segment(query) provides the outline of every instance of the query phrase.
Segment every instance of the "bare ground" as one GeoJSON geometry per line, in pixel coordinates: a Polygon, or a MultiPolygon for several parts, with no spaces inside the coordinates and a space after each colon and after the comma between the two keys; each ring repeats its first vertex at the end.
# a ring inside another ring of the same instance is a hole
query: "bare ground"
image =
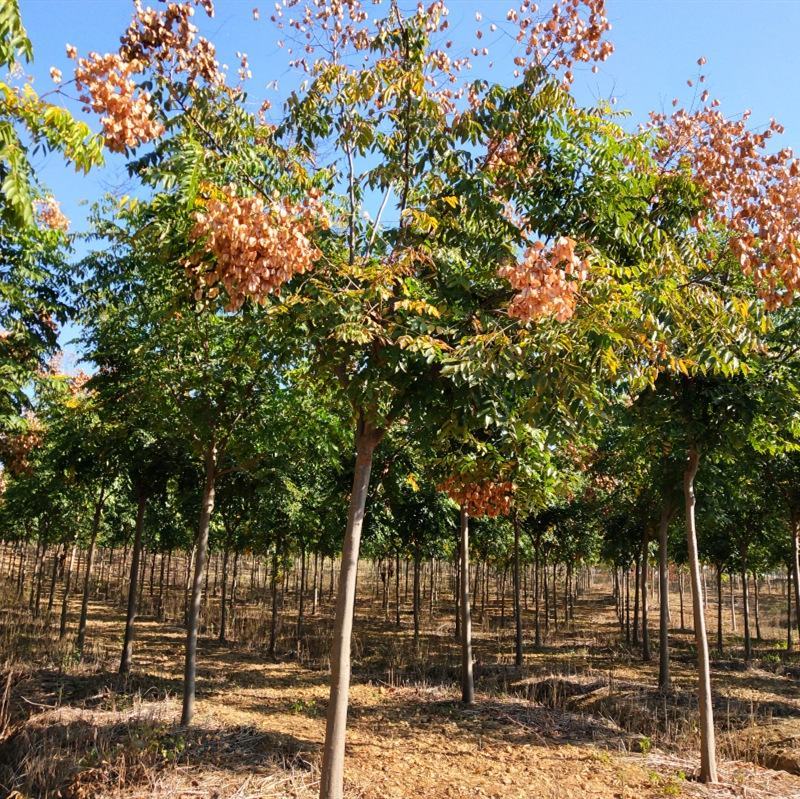
{"type": "MultiPolygon", "coordinates": [[[[352,692],[347,750],[347,794],[362,799],[465,797],[565,799],[578,796],[626,799],[671,796],[724,797],[800,797],[800,777],[787,773],[800,758],[800,689],[785,658],[773,658],[774,641],[756,667],[744,670],[737,661],[719,661],[714,673],[722,784],[707,788],[691,779],[696,767],[691,635],[675,633],[675,695],[664,699],[655,690],[657,664],[641,664],[637,654],[620,647],[613,608],[605,593],[597,590],[578,601],[574,626],[553,636],[541,652],[528,651],[522,671],[509,664],[510,633],[476,625],[478,701],[474,708],[461,707],[455,687],[456,646],[448,616],[426,630],[420,655],[411,657],[408,625],[398,631],[366,597],[362,599],[354,648],[357,660],[352,692]],[[783,752],[784,761],[769,758],[770,750],[783,752]]],[[[71,664],[68,650],[49,642],[46,631],[7,608],[0,629],[4,642],[37,657],[7,664],[0,706],[0,789],[12,796],[75,799],[182,797],[310,797],[315,796],[328,690],[323,652],[327,617],[309,623],[310,650],[300,663],[294,655],[271,662],[258,648],[201,640],[197,714],[191,730],[178,729],[184,630],[140,618],[133,678],[120,685],[115,670],[124,617],[107,603],[92,603],[89,635],[93,643],[88,664],[71,664]]]]}

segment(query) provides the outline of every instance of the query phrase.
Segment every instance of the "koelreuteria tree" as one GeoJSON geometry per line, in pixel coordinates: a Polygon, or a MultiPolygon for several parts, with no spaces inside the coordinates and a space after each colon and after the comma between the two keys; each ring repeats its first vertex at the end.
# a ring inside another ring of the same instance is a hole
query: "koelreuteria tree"
{"type": "Polygon", "coordinates": [[[603,382],[626,379],[636,391],[663,371],[687,372],[695,353],[672,348],[681,326],[692,327],[700,309],[715,335],[725,339],[729,319],[748,310],[718,297],[703,278],[702,225],[693,224],[706,212],[746,244],[744,269],[769,288],[773,274],[793,288],[793,272],[772,268],[784,229],[776,229],[763,249],[747,241],[759,219],[739,182],[733,218],[720,210],[720,171],[707,171],[705,130],[729,130],[706,116],[691,130],[690,155],[672,170],[669,158],[684,142],[666,126],[656,147],[653,133],[628,136],[603,108],[579,109],[569,94],[574,64],[603,60],[611,53],[603,0],[558,3],[542,14],[526,0],[503,21],[518,44],[514,72],[503,82],[463,80],[470,60],[449,55],[447,7],[439,0],[409,13],[391,1],[378,13],[359,1],[287,0],[272,19],[304,43],[289,63],[305,76],[274,126],[247,112],[245,91],[226,85],[211,46],[190,22],[194,5],[174,3],[159,11],[139,6],[116,54],[79,59],[75,76],[87,106],[102,114],[108,147],[119,152],[158,138],[156,150],[131,166],[153,188],[151,231],[177,256],[172,261],[199,304],[215,321],[226,310],[265,304],[264,331],[289,358],[304,362],[324,387],[334,384],[351,407],[355,462],[334,627],[331,691],[321,777],[322,799],[341,798],[356,568],[373,456],[385,435],[401,418],[423,415],[447,382],[475,395],[474,407],[484,407],[487,425],[510,399],[541,421],[549,409],[574,420],[597,401],[603,382]],[[770,271],[765,278],[751,259],[762,252],[770,271]],[[527,408],[513,391],[528,394],[527,408]]]}

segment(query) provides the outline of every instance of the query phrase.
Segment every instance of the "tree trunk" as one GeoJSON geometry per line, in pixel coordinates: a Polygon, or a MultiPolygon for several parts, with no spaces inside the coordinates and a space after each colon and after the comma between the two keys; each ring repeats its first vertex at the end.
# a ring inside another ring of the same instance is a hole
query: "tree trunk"
{"type": "Polygon", "coordinates": [[[240,552],[237,546],[234,555],[233,573],[230,592],[229,605],[230,627],[232,631],[232,639],[236,642],[236,603],[239,575],[240,552]]]}
{"type": "Polygon", "coordinates": [[[76,558],[78,549],[78,533],[76,532],[72,547],[69,561],[66,569],[64,578],[65,584],[62,602],[60,619],[59,640],[63,639],[66,633],[66,629],[68,609],[68,603],[73,573],[75,569],[76,558]]]}
{"type": "Polygon", "coordinates": [[[461,555],[460,553],[461,539],[459,535],[458,547],[457,545],[455,556],[456,559],[453,570],[454,580],[454,607],[455,611],[454,636],[456,640],[461,641],[460,587],[461,565],[461,555]]]}
{"type": "Polygon", "coordinates": [[[515,511],[513,516],[514,534],[513,573],[513,591],[515,626],[515,665],[520,668],[523,664],[522,608],[521,606],[520,587],[520,530],[517,512],[515,511]]]}
{"type": "Polygon", "coordinates": [[[549,632],[549,620],[550,616],[549,607],[549,594],[548,577],[547,558],[545,557],[544,562],[541,567],[543,584],[542,588],[544,603],[544,629],[546,637],[549,632]]]}
{"type": "Polygon", "coordinates": [[[151,554],[151,559],[149,581],[149,596],[152,598],[154,594],[154,577],[156,560],[157,554],[154,548],[151,554]]]}
{"type": "Polygon", "coordinates": [[[431,557],[430,564],[430,581],[429,604],[429,617],[432,623],[434,616],[434,607],[436,588],[437,564],[435,559],[431,557]]]}
{"type": "Polygon", "coordinates": [[[400,554],[398,549],[395,556],[395,623],[398,630],[401,626],[401,610],[400,587],[400,554]]]}
{"type": "Polygon", "coordinates": [[[331,658],[331,684],[320,778],[320,799],[343,799],[345,741],[349,693],[351,641],[357,569],[361,536],[374,451],[383,433],[360,419],[356,439],[356,459],[347,525],[343,544],[341,569],[337,594],[331,658]]]}
{"type": "Polygon", "coordinates": [[[207,552],[210,522],[214,507],[217,465],[217,445],[213,441],[207,450],[205,460],[205,477],[197,533],[194,575],[188,609],[184,678],[184,684],[181,726],[186,727],[191,723],[195,698],[197,643],[202,594],[203,577],[207,552]]]}
{"type": "Polygon", "coordinates": [[[648,662],[651,658],[649,634],[648,621],[648,607],[649,603],[648,588],[648,549],[647,532],[643,532],[641,560],[641,605],[642,621],[641,625],[642,637],[642,657],[643,661],[648,662]]]}
{"type": "Polygon", "coordinates": [[[146,547],[143,547],[140,559],[143,565],[140,569],[139,584],[139,602],[142,598],[144,593],[144,585],[147,568],[146,569],[147,559],[146,547]]]}
{"type": "Polygon", "coordinates": [[[316,616],[318,604],[318,580],[319,558],[319,554],[315,551],[314,560],[313,582],[312,605],[312,616],[316,616]]]}
{"type": "Polygon", "coordinates": [[[791,564],[787,567],[787,648],[787,652],[791,652],[793,649],[793,639],[792,632],[793,628],[792,609],[792,593],[793,571],[791,564]]]}
{"type": "Polygon", "coordinates": [[[55,591],[59,570],[59,566],[66,555],[66,542],[63,546],[58,548],[54,556],[50,585],[48,603],[47,608],[48,624],[49,626],[49,619],[52,613],[55,597],[55,591]]]}
{"type": "Polygon", "coordinates": [[[296,629],[297,649],[299,657],[300,645],[302,634],[305,608],[304,605],[306,574],[306,565],[307,561],[305,547],[303,546],[301,550],[301,565],[297,624],[296,629]]]}
{"type": "Polygon", "coordinates": [[[741,574],[743,595],[744,647],[745,662],[748,663],[752,660],[752,646],[750,630],[749,597],[748,575],[746,567],[744,567],[741,574]]]}
{"type": "Polygon", "coordinates": [[[76,645],[78,659],[82,659],[85,642],[86,628],[87,624],[89,595],[91,584],[92,565],[95,548],[105,496],[105,487],[101,487],[100,493],[96,504],[93,518],[90,543],[86,559],[83,593],[76,645]]]}
{"type": "Polygon", "coordinates": [[[160,558],[159,581],[157,604],[157,619],[162,622],[164,618],[164,590],[165,560],[163,549],[160,558]]]}
{"type": "Polygon", "coordinates": [[[636,557],[634,563],[635,570],[634,593],[633,623],[632,640],[634,645],[639,645],[639,607],[641,588],[640,583],[641,567],[641,551],[636,557]]]}
{"type": "Polygon", "coordinates": [[[722,657],[723,651],[723,599],[722,576],[722,569],[719,565],[717,568],[717,591],[718,595],[717,630],[717,652],[719,657],[722,657]]]}
{"type": "Polygon", "coordinates": [[[269,656],[275,658],[277,631],[278,607],[278,542],[276,542],[272,557],[270,582],[271,594],[271,610],[270,633],[268,652],[269,656]]]}
{"type": "Polygon", "coordinates": [[[44,559],[45,544],[40,536],[37,546],[34,564],[34,571],[31,588],[29,603],[29,608],[32,612],[34,618],[37,618],[39,614],[39,608],[41,593],[41,587],[42,571],[44,559]]]}
{"type": "Polygon", "coordinates": [[[631,631],[631,617],[630,594],[630,569],[628,566],[625,570],[624,578],[625,584],[625,634],[626,642],[629,646],[632,642],[631,631]]]}
{"type": "Polygon", "coordinates": [[[186,561],[184,601],[184,626],[188,628],[190,611],[191,593],[193,585],[193,568],[196,562],[197,548],[196,540],[186,561]]]}
{"type": "Polygon", "coordinates": [[[683,571],[682,567],[678,569],[679,602],[680,606],[680,624],[681,632],[685,630],[684,594],[683,571]]]}
{"type": "Polygon", "coordinates": [[[658,532],[659,552],[659,688],[662,693],[669,693],[671,688],[670,669],[669,621],[669,575],[668,552],[668,534],[669,526],[672,516],[672,510],[669,503],[665,503],[662,509],[658,532]]]}
{"type": "Polygon", "coordinates": [[[706,783],[717,783],[717,775],[715,737],[711,691],[709,654],[703,606],[702,581],[695,522],[695,504],[694,481],[699,465],[699,452],[696,446],[690,446],[683,479],[684,487],[686,529],[691,577],[694,625],[698,663],[698,692],[701,740],[700,745],[701,751],[700,780],[706,783]]]}
{"type": "Polygon", "coordinates": [[[800,635],[800,516],[793,510],[791,519],[792,529],[792,564],[795,614],[795,621],[798,631],[800,635]]]}
{"type": "Polygon", "coordinates": [[[420,608],[421,598],[420,593],[421,589],[420,582],[420,557],[419,546],[415,539],[414,548],[413,577],[413,645],[415,654],[418,654],[419,650],[420,624],[420,608]]]}
{"type": "Polygon", "coordinates": [[[137,510],[128,596],[126,620],[122,652],[119,670],[120,675],[125,676],[130,673],[132,662],[134,628],[137,611],[137,601],[138,597],[137,590],[142,544],[145,511],[146,507],[146,494],[140,490],[137,497],[137,510]]]}
{"type": "Polygon", "coordinates": [[[218,639],[220,643],[226,644],[228,595],[227,590],[228,582],[227,577],[230,551],[229,542],[227,542],[223,554],[221,592],[220,605],[220,623],[218,639]]]}
{"type": "Polygon", "coordinates": [[[756,633],[756,640],[760,642],[762,638],[760,619],[760,596],[758,575],[754,572],[752,573],[753,581],[754,607],[754,614],[756,633]]]}
{"type": "Polygon", "coordinates": [[[540,648],[542,643],[540,617],[540,567],[539,544],[537,537],[534,556],[534,634],[535,638],[534,640],[536,648],[540,648]]]}
{"type": "Polygon", "coordinates": [[[463,505],[460,514],[460,566],[461,578],[460,593],[461,615],[461,636],[462,672],[461,676],[462,688],[462,700],[465,705],[474,705],[474,688],[472,654],[470,603],[469,580],[469,514],[463,505]]]}

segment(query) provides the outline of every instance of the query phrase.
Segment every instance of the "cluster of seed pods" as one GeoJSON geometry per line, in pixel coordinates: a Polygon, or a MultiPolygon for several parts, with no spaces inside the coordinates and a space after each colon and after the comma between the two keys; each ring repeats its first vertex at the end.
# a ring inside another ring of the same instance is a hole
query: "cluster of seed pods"
{"type": "Polygon", "coordinates": [[[447,478],[438,486],[439,490],[445,493],[454,501],[466,509],[471,517],[495,517],[508,515],[511,509],[514,489],[513,483],[509,481],[494,481],[489,479],[471,482],[460,476],[453,475],[447,478]]]}
{"type": "Polygon", "coordinates": [[[314,228],[325,223],[326,218],[319,197],[310,195],[305,202],[296,203],[284,198],[267,201],[257,196],[239,197],[232,186],[228,186],[220,197],[212,198],[196,216],[190,238],[202,244],[202,249],[214,257],[210,270],[204,260],[194,260],[189,264],[199,283],[195,298],[216,297],[220,283],[227,294],[230,309],[238,309],[248,298],[262,303],[295,275],[308,271],[322,254],[309,237],[314,228]]]}
{"type": "Polygon", "coordinates": [[[62,211],[58,202],[54,197],[50,196],[36,202],[37,215],[40,223],[49,229],[65,232],[68,230],[70,221],[62,211]]]}
{"type": "Polygon", "coordinates": [[[576,242],[570,238],[561,236],[550,249],[540,240],[527,249],[521,261],[502,266],[498,271],[499,276],[507,279],[516,293],[509,305],[509,315],[527,322],[553,316],[559,322],[568,321],[574,313],[581,284],[588,278],[588,264],[575,253],[576,242]]]}
{"type": "MultiPolygon", "coordinates": [[[[74,76],[84,109],[99,113],[107,148],[113,152],[124,152],[161,136],[165,127],[156,117],[151,95],[138,86],[132,77],[152,67],[161,74],[185,74],[191,84],[201,78],[209,84],[222,83],[223,79],[217,63],[214,46],[206,39],[197,35],[197,28],[191,21],[195,4],[200,4],[211,17],[214,10],[211,0],[201,0],[197,3],[167,3],[165,11],[158,11],[144,6],[136,0],[134,17],[122,39],[119,52],[102,54],[94,52],[78,60],[74,76]]],[[[77,58],[77,49],[67,44],[67,57],[77,58]]],[[[60,81],[61,75],[58,70],[50,70],[54,80],[60,81]]]]}

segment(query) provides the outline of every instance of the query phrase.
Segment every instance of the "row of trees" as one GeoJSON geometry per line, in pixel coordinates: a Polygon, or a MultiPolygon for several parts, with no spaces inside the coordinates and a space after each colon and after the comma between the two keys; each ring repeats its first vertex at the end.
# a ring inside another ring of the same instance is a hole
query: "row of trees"
{"type": "MultiPolygon", "coordinates": [[[[122,672],[130,670],[142,547],[191,552],[182,724],[191,723],[194,698],[198,631],[210,541],[224,551],[252,549],[279,559],[290,552],[341,557],[331,652],[331,688],[321,779],[322,799],[341,798],[354,601],[362,532],[376,557],[410,551],[417,566],[435,543],[452,539],[453,514],[458,507],[459,609],[464,700],[472,702],[470,557],[510,549],[518,664],[524,660],[519,592],[524,548],[574,569],[600,552],[623,568],[657,540],[662,591],[669,559],[688,559],[698,660],[703,780],[716,780],[709,662],[700,567],[701,554],[744,575],[789,559],[797,592],[795,291],[798,284],[798,167],[790,152],[767,147],[779,124],[758,132],[723,116],[715,101],[652,119],[646,130],[628,134],[606,105],[582,109],[568,92],[577,66],[605,60],[611,50],[603,0],[558,3],[542,14],[527,1],[498,22],[519,46],[512,78],[464,80],[470,59],[449,54],[447,7],[440,1],[407,13],[396,1],[377,13],[360,3],[287,0],[272,21],[305,50],[290,62],[303,76],[274,123],[252,109],[246,84],[229,85],[212,46],[191,22],[195,5],[179,2],[157,11],[138,6],[116,52],[77,58],[75,80],[87,109],[100,113],[107,148],[127,154],[138,197],[112,198],[94,211],[95,252],[65,273],[56,256],[38,256],[47,275],[65,278],[58,300],[81,326],[92,378],[66,377],[44,363],[50,339],[20,357],[7,343],[29,318],[19,297],[9,292],[6,354],[18,370],[12,417],[3,433],[4,509],[15,534],[45,543],[87,543],[77,649],[84,648],[92,558],[104,526],[133,542],[122,672]],[[686,547],[673,544],[682,507],[686,547]]],[[[62,220],[41,212],[38,226],[22,216],[3,237],[17,248],[10,275],[30,279],[26,235],[46,236],[58,254],[69,242],[62,220]]],[[[29,52],[14,2],[4,32],[8,63],[29,52]]],[[[661,619],[661,688],[668,690],[668,631],[661,619]]]]}

